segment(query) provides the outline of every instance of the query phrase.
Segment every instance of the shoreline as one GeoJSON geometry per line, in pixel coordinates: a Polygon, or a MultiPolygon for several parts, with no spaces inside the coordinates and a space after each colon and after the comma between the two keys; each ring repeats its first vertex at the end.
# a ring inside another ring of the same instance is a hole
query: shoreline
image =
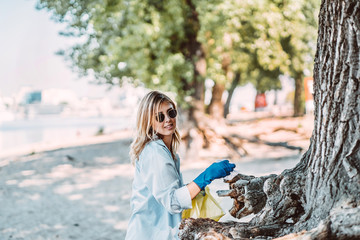
{"type": "Polygon", "coordinates": [[[0,152],[0,161],[5,158],[11,158],[30,155],[37,153],[56,150],[66,148],[76,147],[102,143],[110,142],[132,137],[133,130],[125,129],[124,130],[120,130],[109,133],[107,133],[100,135],[96,135],[77,138],[72,138],[74,139],[69,140],[65,143],[54,142],[50,143],[46,142],[42,142],[33,144],[29,144],[25,146],[16,149],[4,150],[0,152]]]}

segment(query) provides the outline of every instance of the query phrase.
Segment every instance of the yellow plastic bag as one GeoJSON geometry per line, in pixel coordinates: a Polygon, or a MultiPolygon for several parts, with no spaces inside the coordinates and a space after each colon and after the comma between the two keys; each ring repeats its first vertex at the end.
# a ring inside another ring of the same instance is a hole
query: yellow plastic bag
{"type": "Polygon", "coordinates": [[[225,215],[225,214],[220,205],[219,204],[210,193],[209,186],[205,186],[205,191],[201,191],[192,201],[192,209],[188,209],[184,210],[182,214],[182,218],[208,218],[212,219],[218,222],[220,218],[225,215]]]}

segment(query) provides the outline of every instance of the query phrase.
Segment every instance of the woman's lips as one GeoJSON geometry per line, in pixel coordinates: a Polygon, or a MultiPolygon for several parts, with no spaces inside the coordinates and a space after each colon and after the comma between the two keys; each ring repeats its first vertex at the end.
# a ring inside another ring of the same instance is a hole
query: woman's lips
{"type": "Polygon", "coordinates": [[[164,127],[165,129],[172,130],[173,128],[173,124],[170,124],[164,127]]]}

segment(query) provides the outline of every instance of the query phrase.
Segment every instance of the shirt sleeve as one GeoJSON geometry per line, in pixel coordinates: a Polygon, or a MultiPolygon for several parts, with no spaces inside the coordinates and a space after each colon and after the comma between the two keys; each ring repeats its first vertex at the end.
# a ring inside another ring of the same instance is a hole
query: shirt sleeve
{"type": "Polygon", "coordinates": [[[145,184],[156,200],[166,208],[169,213],[173,214],[180,213],[184,209],[192,208],[190,194],[186,186],[181,186],[180,177],[175,165],[174,161],[170,156],[170,155],[164,147],[156,143],[146,147],[145,148],[139,159],[141,175],[145,184]]]}

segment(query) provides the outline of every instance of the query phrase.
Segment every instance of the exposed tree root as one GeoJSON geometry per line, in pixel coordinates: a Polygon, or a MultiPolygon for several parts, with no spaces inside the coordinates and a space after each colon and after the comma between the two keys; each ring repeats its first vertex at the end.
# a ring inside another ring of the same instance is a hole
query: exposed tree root
{"type": "Polygon", "coordinates": [[[211,239],[217,240],[226,239],[234,239],[238,240],[249,239],[272,239],[272,237],[277,235],[281,229],[288,226],[288,224],[275,224],[259,226],[252,226],[248,223],[234,222],[217,222],[207,218],[201,218],[197,219],[189,218],[183,220],[180,229],[180,239],[185,240],[189,240],[200,239],[198,240],[211,239]]]}
{"type": "Polygon", "coordinates": [[[321,221],[317,227],[310,230],[303,230],[299,232],[290,234],[276,238],[276,236],[281,236],[287,231],[293,231],[294,229],[292,224],[273,224],[257,226],[258,225],[253,226],[251,223],[229,222],[217,222],[210,219],[195,219],[191,218],[183,220],[180,229],[180,239],[185,240],[222,240],[233,239],[238,240],[251,239],[300,240],[304,239],[309,240],[353,240],[360,239],[360,205],[353,202],[348,202],[332,210],[328,218],[321,221]]]}
{"type": "Polygon", "coordinates": [[[304,211],[302,206],[304,203],[304,199],[301,199],[304,180],[300,173],[300,177],[295,173],[288,171],[284,171],[280,176],[274,175],[258,177],[250,176],[239,174],[232,179],[224,181],[230,184],[230,190],[222,190],[217,192],[220,197],[228,196],[234,199],[233,206],[230,211],[231,215],[237,218],[241,218],[253,213],[258,215],[250,222],[255,225],[261,224],[295,222],[300,218],[304,211]]]}
{"type": "Polygon", "coordinates": [[[263,190],[263,186],[266,179],[270,177],[276,177],[276,175],[269,176],[258,178],[250,176],[239,174],[232,179],[224,182],[230,183],[230,190],[221,190],[216,193],[221,197],[229,196],[234,199],[233,207],[229,211],[232,216],[239,219],[253,213],[255,214],[259,212],[265,205],[266,201],[266,195],[263,190]]]}
{"type": "MultiPolygon", "coordinates": [[[[224,223],[220,223],[210,219],[206,218],[192,219],[194,218],[189,218],[183,220],[180,226],[180,231],[179,235],[180,239],[185,240],[202,239],[206,239],[208,233],[214,239],[228,239],[229,234],[229,230],[234,227],[236,227],[236,222],[224,223]]],[[[244,225],[247,226],[247,224],[244,225]]]]}
{"type": "MultiPolygon", "coordinates": [[[[217,222],[210,219],[195,219],[191,218],[183,220],[180,227],[180,239],[185,240],[191,240],[195,239],[199,240],[212,239],[216,240],[227,239],[235,239],[239,240],[246,239],[278,239],[276,240],[301,239],[313,240],[338,239],[343,240],[348,239],[352,240],[360,239],[360,204],[353,202],[346,202],[333,209],[328,218],[321,221],[317,227],[307,231],[305,230],[283,236],[286,232],[290,232],[294,231],[294,224],[284,222],[284,223],[263,224],[253,220],[248,223],[236,222],[217,222]],[[282,236],[278,238],[275,237],[282,236]]],[[[263,179],[241,175],[236,177],[237,181],[229,184],[236,188],[229,191],[220,191],[219,195],[224,197],[224,194],[233,198],[237,193],[233,190],[239,188],[244,189],[246,185],[251,189],[257,187],[250,187],[255,185],[260,186],[263,179]],[[243,184],[247,181],[247,185],[243,184]]],[[[238,216],[244,215],[251,212],[255,213],[254,207],[246,208],[243,202],[244,207],[240,210],[240,214],[235,214],[238,216]]],[[[265,182],[275,178],[271,174],[265,182]]],[[[250,195],[249,199],[254,198],[255,195],[250,195]]],[[[240,194],[241,197],[247,194],[240,194]]],[[[287,209],[292,209],[289,205],[287,209]]],[[[247,200],[243,200],[245,203],[247,200]]]]}
{"type": "MultiPolygon", "coordinates": [[[[265,239],[268,237],[276,237],[281,235],[284,229],[293,230],[293,223],[298,221],[303,213],[301,194],[303,183],[302,175],[289,171],[285,172],[278,176],[274,174],[269,176],[257,177],[240,174],[231,179],[224,181],[230,184],[230,189],[218,191],[218,195],[222,197],[228,196],[234,199],[233,206],[230,211],[231,215],[237,218],[241,218],[251,214],[257,214],[249,223],[237,223],[233,222],[227,223],[220,223],[207,221],[198,219],[196,220],[184,220],[182,224],[181,236],[187,236],[184,229],[192,229],[193,234],[210,231],[214,231],[232,239],[238,239],[254,237],[259,237],[259,239],[265,239]]],[[[181,238],[184,239],[196,239],[194,238],[181,238]]]]}
{"type": "Polygon", "coordinates": [[[321,240],[330,239],[360,239],[360,203],[353,201],[343,202],[334,207],[327,218],[321,221],[318,226],[310,230],[306,230],[306,219],[301,218],[304,214],[303,206],[306,203],[302,197],[302,190],[304,182],[304,176],[296,172],[302,168],[300,166],[292,171],[288,170],[279,175],[271,175],[263,177],[256,177],[239,174],[233,178],[225,181],[230,185],[230,190],[221,190],[217,192],[219,196],[223,197],[228,196],[234,199],[233,206],[230,211],[231,215],[238,218],[254,213],[255,217],[249,223],[231,222],[216,222],[210,219],[184,219],[180,227],[180,239],[187,240],[196,239],[272,239],[281,236],[278,240],[297,239],[321,240]],[[300,231],[296,233],[291,233],[295,231],[300,231]]]}

